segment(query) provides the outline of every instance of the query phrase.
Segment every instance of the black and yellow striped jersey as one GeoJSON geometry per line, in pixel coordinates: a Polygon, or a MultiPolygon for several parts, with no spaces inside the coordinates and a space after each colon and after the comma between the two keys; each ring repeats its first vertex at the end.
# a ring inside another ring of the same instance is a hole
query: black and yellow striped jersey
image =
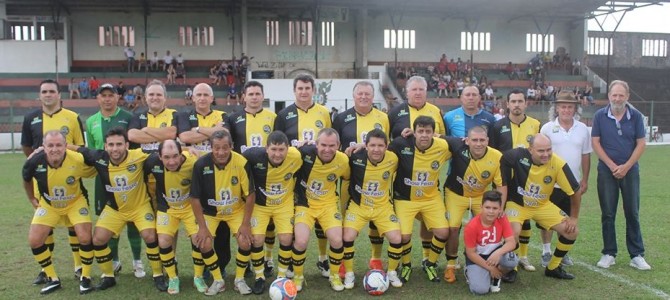
{"type": "Polygon", "coordinates": [[[57,168],[53,168],[48,164],[46,152],[41,152],[28,159],[23,166],[22,175],[24,182],[30,182],[33,178],[37,184],[37,190],[40,194],[34,194],[35,198],[39,200],[43,199],[54,208],[64,208],[75,201],[80,199],[84,199],[81,186],[81,177],[89,178],[95,176],[96,172],[94,168],[86,165],[82,154],[67,149],[61,166],[57,168]]]}
{"type": "Polygon", "coordinates": [[[289,147],[286,158],[281,165],[275,166],[270,163],[266,148],[262,147],[253,147],[244,152],[244,156],[249,162],[253,176],[257,192],[255,198],[255,204],[263,206],[278,206],[283,204],[287,201],[294,202],[295,182],[295,178],[296,174],[302,165],[302,160],[300,152],[295,147],[289,147]]]}
{"type": "Polygon", "coordinates": [[[330,114],[327,108],[319,104],[315,103],[305,111],[299,108],[294,104],[287,107],[278,113],[274,123],[274,130],[278,130],[284,132],[293,146],[298,142],[303,141],[315,141],[318,133],[323,128],[332,127],[330,114]]]}
{"type": "Polygon", "coordinates": [[[406,128],[412,128],[412,125],[415,119],[420,116],[429,116],[433,118],[436,124],[435,133],[442,135],[447,135],[446,127],[442,118],[442,113],[438,107],[430,103],[426,103],[422,108],[416,108],[406,103],[394,106],[389,112],[388,115],[389,123],[391,126],[391,138],[395,138],[401,135],[402,131],[406,128]]]}
{"type": "Polygon", "coordinates": [[[504,152],[511,149],[520,147],[524,148],[528,148],[530,140],[533,136],[540,132],[541,127],[539,121],[529,116],[525,116],[524,120],[518,124],[512,123],[508,116],[498,121],[493,125],[492,131],[489,135],[491,138],[490,144],[492,147],[504,152]]]}
{"type": "Polygon", "coordinates": [[[452,159],[450,165],[451,169],[444,186],[454,193],[461,196],[468,197],[481,197],[489,188],[492,183],[498,186],[504,186],[506,184],[501,175],[500,166],[501,152],[491,147],[487,147],[486,152],[483,157],[476,159],[472,157],[468,146],[459,138],[448,137],[447,140],[453,152],[452,159]]]}
{"type": "Polygon", "coordinates": [[[234,142],[234,150],[239,153],[243,153],[248,149],[254,147],[264,147],[267,143],[267,138],[272,131],[273,131],[275,119],[277,115],[275,113],[265,109],[263,109],[255,114],[249,113],[244,110],[237,111],[228,115],[224,126],[229,129],[229,130],[234,142]]]}
{"type": "Polygon", "coordinates": [[[60,131],[66,138],[66,142],[72,145],[85,146],[84,132],[81,120],[79,118],[78,114],[70,110],[62,108],[50,115],[43,112],[41,108],[32,111],[25,115],[22,127],[21,145],[35,149],[42,146],[44,134],[49,131],[54,130],[60,131]]]}
{"type": "Polygon", "coordinates": [[[401,136],[396,138],[389,144],[389,150],[397,155],[399,162],[397,172],[393,186],[393,200],[409,200],[414,201],[431,200],[440,197],[439,188],[439,183],[440,169],[452,155],[449,144],[443,139],[437,138],[433,138],[431,145],[423,151],[416,148],[416,140],[414,136],[410,136],[406,138],[401,136]]]}
{"type": "Polygon", "coordinates": [[[298,172],[296,190],[296,205],[317,208],[332,204],[339,203],[338,180],[349,180],[350,176],[349,158],[343,153],[338,151],[332,161],[325,163],[318,158],[316,146],[312,145],[305,145],[299,149],[303,160],[302,166],[298,172]]]}
{"type": "Polygon", "coordinates": [[[555,154],[553,154],[548,163],[543,165],[537,165],[533,163],[529,150],[525,148],[516,148],[505,152],[502,157],[501,162],[501,171],[504,182],[507,182],[508,190],[508,198],[519,205],[526,207],[536,207],[544,204],[548,202],[556,184],[569,196],[573,195],[579,188],[579,183],[575,178],[566,162],[555,154]]]}
{"type": "MultiPolygon", "coordinates": [[[[176,110],[167,108],[164,108],[158,115],[154,115],[149,112],[145,112],[135,115],[130,121],[128,129],[136,129],[140,130],[145,127],[156,128],[163,128],[173,126],[177,129],[177,124],[178,114],[176,110]]],[[[155,142],[144,144],[131,143],[131,149],[140,148],[146,152],[153,152],[158,150],[159,142],[155,142]]]]}
{"type": "Polygon", "coordinates": [[[386,150],[383,160],[376,164],[369,161],[367,151],[363,150],[353,154],[350,158],[351,178],[349,188],[349,193],[352,201],[360,206],[371,207],[375,207],[392,204],[390,194],[393,179],[395,175],[398,165],[398,158],[393,152],[386,150]]]}
{"type": "Polygon", "coordinates": [[[128,150],[126,157],[118,166],[112,163],[108,154],[105,150],[97,150],[80,147],[78,151],[84,155],[86,165],[95,167],[104,186],[104,195],[95,197],[101,197],[105,200],[106,205],[118,211],[128,212],[140,207],[150,200],[144,180],[144,163],[149,155],[140,149],[128,150]]]}
{"type": "Polygon", "coordinates": [[[359,114],[353,107],[338,115],[333,122],[333,128],[340,134],[341,150],[343,151],[348,147],[360,143],[364,143],[367,133],[368,132],[374,129],[380,129],[385,132],[388,137],[390,130],[388,116],[384,113],[375,108],[374,108],[367,114],[363,115],[359,114]]]}
{"type": "Polygon", "coordinates": [[[211,152],[198,159],[194,166],[193,171],[191,190],[191,196],[199,200],[203,208],[203,213],[210,216],[223,215],[229,215],[241,209],[243,210],[247,196],[254,192],[255,188],[250,166],[247,160],[240,154],[231,151],[231,155],[228,161],[222,169],[215,165],[211,152]]]}
{"type": "Polygon", "coordinates": [[[145,162],[144,167],[145,182],[148,178],[150,173],[156,180],[155,189],[155,193],[157,200],[157,211],[166,212],[169,208],[182,209],[190,207],[190,201],[191,179],[193,172],[193,166],[198,158],[187,151],[183,151],[182,154],[184,160],[176,171],[169,171],[163,164],[159,157],[158,152],[152,153],[145,162]]]}
{"type": "MultiPolygon", "coordinates": [[[[210,110],[210,113],[206,115],[201,115],[194,109],[192,110],[178,114],[177,129],[177,136],[183,132],[189,131],[193,128],[198,127],[214,127],[221,122],[225,122],[226,118],[226,113],[218,110],[210,110]]],[[[191,145],[188,145],[199,151],[211,152],[211,146],[208,139],[203,142],[191,145]]]]}

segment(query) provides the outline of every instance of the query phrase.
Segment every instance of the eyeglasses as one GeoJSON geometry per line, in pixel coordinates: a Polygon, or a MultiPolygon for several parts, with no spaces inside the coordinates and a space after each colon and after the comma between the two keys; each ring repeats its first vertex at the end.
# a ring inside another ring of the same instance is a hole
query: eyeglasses
{"type": "Polygon", "coordinates": [[[622,131],[620,123],[621,122],[615,121],[616,126],[618,135],[621,136],[622,136],[622,131]]]}

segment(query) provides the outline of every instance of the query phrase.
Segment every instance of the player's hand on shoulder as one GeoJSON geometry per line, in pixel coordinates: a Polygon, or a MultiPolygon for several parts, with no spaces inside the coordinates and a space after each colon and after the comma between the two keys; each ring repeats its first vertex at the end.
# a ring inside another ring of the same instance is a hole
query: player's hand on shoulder
{"type": "Polygon", "coordinates": [[[410,128],[406,128],[402,130],[401,135],[402,137],[406,138],[412,135],[413,135],[413,130],[410,128]]]}
{"type": "Polygon", "coordinates": [[[44,147],[42,146],[41,146],[37,148],[25,159],[27,160],[31,159],[33,156],[39,154],[39,153],[44,151],[44,147]]]}

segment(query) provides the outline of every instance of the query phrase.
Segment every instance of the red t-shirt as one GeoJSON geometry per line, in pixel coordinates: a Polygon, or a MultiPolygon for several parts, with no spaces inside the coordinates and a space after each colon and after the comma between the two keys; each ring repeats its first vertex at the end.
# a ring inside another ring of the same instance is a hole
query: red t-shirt
{"type": "Polygon", "coordinates": [[[478,214],[467,224],[464,230],[464,240],[466,248],[476,248],[476,253],[482,255],[490,255],[492,252],[503,244],[505,238],[512,237],[514,234],[513,230],[507,217],[497,218],[492,226],[488,227],[484,227],[481,222],[481,218],[478,214]]]}
{"type": "Polygon", "coordinates": [[[89,82],[89,86],[91,90],[97,90],[99,87],[99,82],[96,78],[95,80],[90,80],[89,82]]]}

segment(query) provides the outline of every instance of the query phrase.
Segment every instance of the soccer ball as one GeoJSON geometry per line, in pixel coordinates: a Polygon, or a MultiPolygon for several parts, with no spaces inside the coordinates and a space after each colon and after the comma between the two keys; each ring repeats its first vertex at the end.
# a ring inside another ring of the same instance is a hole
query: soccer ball
{"type": "Polygon", "coordinates": [[[363,286],[368,294],[373,295],[382,295],[387,290],[389,286],[389,282],[386,273],[381,270],[369,270],[366,274],[363,279],[363,286]]]}
{"type": "Polygon", "coordinates": [[[297,294],[297,290],[295,285],[293,281],[289,279],[285,278],[279,278],[272,282],[269,288],[269,295],[271,300],[292,300],[296,298],[297,294]]]}

